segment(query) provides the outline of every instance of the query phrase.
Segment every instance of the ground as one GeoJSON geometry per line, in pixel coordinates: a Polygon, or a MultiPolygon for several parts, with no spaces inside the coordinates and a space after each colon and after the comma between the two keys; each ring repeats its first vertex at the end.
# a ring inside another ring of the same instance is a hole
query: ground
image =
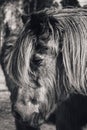
{"type": "Polygon", "coordinates": [[[10,104],[9,95],[7,92],[3,92],[4,93],[4,96],[1,96],[1,93],[0,93],[0,130],[15,130],[14,119],[11,113],[11,107],[10,106],[12,105],[10,104]],[[8,96],[8,97],[7,96],[8,96]],[[3,97],[3,98],[2,98],[3,97]]]}

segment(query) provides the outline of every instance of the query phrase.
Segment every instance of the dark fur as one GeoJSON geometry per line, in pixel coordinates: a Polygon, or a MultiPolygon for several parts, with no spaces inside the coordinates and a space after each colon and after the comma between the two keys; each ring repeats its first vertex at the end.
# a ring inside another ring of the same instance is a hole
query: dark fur
{"type": "Polygon", "coordinates": [[[56,122],[57,130],[82,130],[83,127],[86,126],[87,122],[87,96],[85,96],[78,94],[71,94],[69,98],[65,101],[60,104],[62,105],[59,105],[56,113],[57,114],[56,117],[56,122]]]}
{"type": "Polygon", "coordinates": [[[17,34],[6,35],[5,40],[3,44],[1,56],[1,62],[3,70],[4,71],[8,87],[11,92],[12,107],[13,113],[20,122],[24,122],[26,125],[30,125],[34,127],[38,126],[48,119],[51,114],[55,109],[59,102],[64,101],[68,97],[70,93],[79,93],[85,95],[87,94],[87,45],[86,41],[87,33],[87,10],[81,9],[66,9],[64,10],[50,11],[35,13],[30,16],[27,22],[20,32],[17,34]]]}

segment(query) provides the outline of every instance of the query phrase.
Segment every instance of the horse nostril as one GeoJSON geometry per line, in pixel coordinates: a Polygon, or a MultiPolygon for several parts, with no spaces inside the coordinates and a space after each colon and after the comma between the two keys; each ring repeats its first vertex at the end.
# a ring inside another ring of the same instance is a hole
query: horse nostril
{"type": "Polygon", "coordinates": [[[13,113],[14,117],[19,120],[21,119],[21,115],[18,111],[14,110],[13,113]]]}
{"type": "Polygon", "coordinates": [[[21,119],[21,115],[19,111],[18,110],[16,105],[12,106],[12,112],[14,117],[19,120],[21,119]]]}

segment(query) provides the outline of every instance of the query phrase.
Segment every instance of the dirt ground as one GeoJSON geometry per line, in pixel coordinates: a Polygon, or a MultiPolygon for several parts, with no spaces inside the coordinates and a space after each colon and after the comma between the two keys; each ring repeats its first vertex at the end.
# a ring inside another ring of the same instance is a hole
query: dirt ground
{"type": "Polygon", "coordinates": [[[0,130],[15,130],[14,119],[11,113],[11,107],[10,109],[11,104],[10,106],[10,101],[6,99],[4,100],[0,100],[0,130]]]}

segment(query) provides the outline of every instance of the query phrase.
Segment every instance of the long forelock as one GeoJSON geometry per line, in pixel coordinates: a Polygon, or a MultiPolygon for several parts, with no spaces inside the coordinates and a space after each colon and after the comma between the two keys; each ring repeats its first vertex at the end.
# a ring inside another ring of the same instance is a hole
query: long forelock
{"type": "Polygon", "coordinates": [[[5,68],[5,71],[10,77],[15,83],[16,81],[16,84],[20,85],[22,84],[24,79],[28,80],[26,79],[27,78],[22,76],[26,76],[25,73],[27,73],[29,68],[29,62],[28,64],[33,49],[32,45],[33,46],[32,38],[31,38],[32,36],[29,37],[28,33],[26,36],[24,30],[23,31],[19,36],[19,37],[13,40],[12,41],[13,44],[10,45],[11,40],[10,42],[10,40],[7,42],[5,44],[3,48],[4,48],[4,57],[3,61],[5,65],[4,70],[5,68]]]}
{"type": "MultiPolygon", "coordinates": [[[[30,66],[30,61],[32,57],[32,56],[35,52],[35,45],[38,44],[37,41],[38,37],[40,39],[38,40],[43,39],[47,39],[45,40],[49,39],[50,34],[49,32],[49,28],[44,28],[44,31],[42,27],[43,32],[42,34],[38,36],[35,32],[37,27],[36,26],[35,31],[33,27],[32,29],[31,23],[32,25],[31,20],[29,20],[18,37],[16,41],[15,39],[15,44],[12,51],[9,50],[9,54],[7,56],[8,57],[7,60],[5,56],[4,62],[5,61],[8,61],[7,62],[6,69],[5,67],[6,72],[15,83],[16,81],[16,84],[20,85],[25,84],[23,83],[29,84],[29,73],[32,73],[30,66]],[[47,37],[45,33],[49,33],[47,35],[47,37]]],[[[42,23],[46,25],[43,25],[43,26],[47,25],[44,23],[46,22],[42,23]]]]}

